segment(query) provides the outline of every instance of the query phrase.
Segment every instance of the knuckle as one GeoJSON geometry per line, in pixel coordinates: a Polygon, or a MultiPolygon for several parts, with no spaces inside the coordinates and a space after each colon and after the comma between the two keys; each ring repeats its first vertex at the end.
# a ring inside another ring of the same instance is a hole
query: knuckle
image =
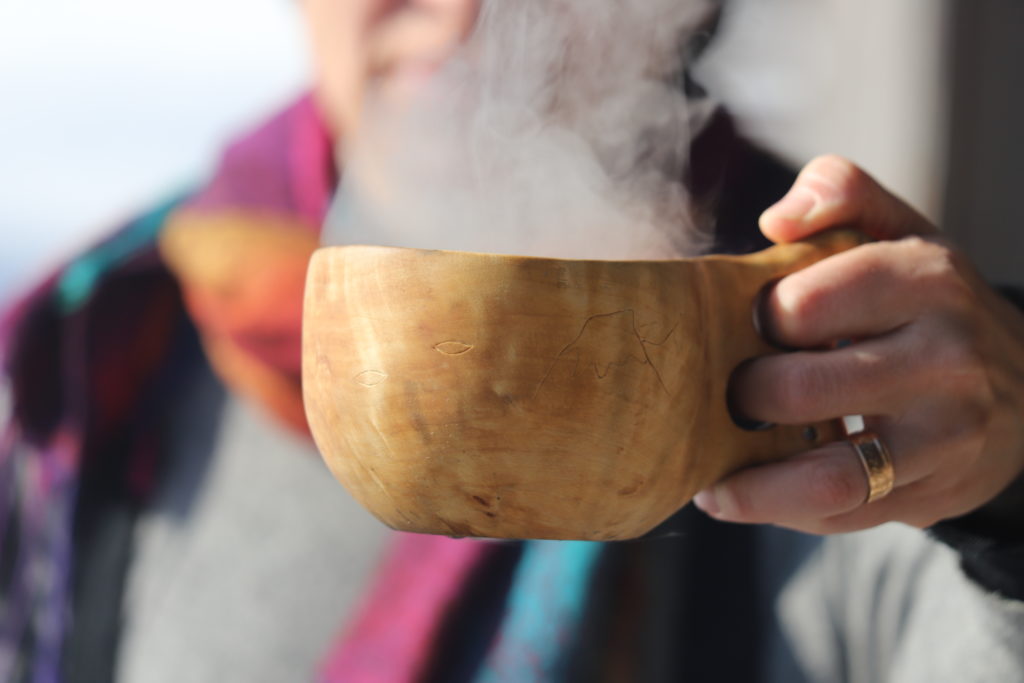
{"type": "Polygon", "coordinates": [[[940,240],[912,236],[903,239],[900,245],[909,263],[913,264],[911,275],[913,282],[927,292],[947,310],[963,312],[972,310],[975,306],[975,292],[963,274],[967,268],[965,258],[959,251],[940,240]]]}
{"type": "Polygon", "coordinates": [[[981,401],[969,399],[964,400],[958,411],[960,427],[958,432],[964,442],[969,446],[977,446],[985,439],[993,418],[993,412],[992,408],[994,401],[990,400],[991,394],[986,384],[984,390],[985,400],[981,401]]]}
{"type": "Polygon", "coordinates": [[[941,382],[951,394],[961,398],[964,419],[978,422],[989,412],[995,400],[991,378],[984,355],[971,338],[960,334],[953,333],[947,335],[943,343],[933,350],[933,366],[938,368],[941,373],[941,382]]]}
{"type": "Polygon", "coordinates": [[[820,190],[821,194],[832,197],[860,197],[871,183],[870,176],[858,166],[846,158],[832,154],[817,157],[808,164],[803,174],[806,181],[820,190]]]}
{"type": "Polygon", "coordinates": [[[779,282],[773,294],[774,299],[772,308],[773,330],[783,341],[796,345],[800,345],[813,336],[813,328],[816,321],[826,306],[827,293],[820,288],[805,287],[798,278],[786,278],[779,282]]]}
{"type": "Polygon", "coordinates": [[[937,430],[938,439],[944,444],[950,461],[956,463],[958,471],[968,466],[979,458],[984,450],[987,441],[993,413],[989,409],[969,400],[960,401],[953,418],[943,421],[943,426],[937,430]]]}

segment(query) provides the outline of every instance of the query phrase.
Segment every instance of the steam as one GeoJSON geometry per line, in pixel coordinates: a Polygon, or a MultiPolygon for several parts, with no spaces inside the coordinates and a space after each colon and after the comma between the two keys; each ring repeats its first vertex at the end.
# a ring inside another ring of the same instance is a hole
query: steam
{"type": "Polygon", "coordinates": [[[706,247],[707,235],[696,223],[682,179],[691,139],[712,107],[706,101],[688,102],[679,85],[685,44],[706,18],[710,0],[485,0],[473,36],[432,78],[398,92],[382,90],[372,95],[359,133],[344,143],[345,175],[325,231],[324,243],[373,244],[571,258],[618,259],[667,258],[698,253],[706,247]]]}

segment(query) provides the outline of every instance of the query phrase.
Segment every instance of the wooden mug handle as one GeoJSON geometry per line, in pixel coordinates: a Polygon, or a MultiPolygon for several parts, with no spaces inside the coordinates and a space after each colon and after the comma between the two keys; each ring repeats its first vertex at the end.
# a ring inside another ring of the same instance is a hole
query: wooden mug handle
{"type": "MultiPolygon", "coordinates": [[[[740,364],[754,358],[784,352],[763,338],[756,326],[754,309],[762,291],[773,282],[825,258],[867,242],[869,238],[852,230],[835,230],[821,234],[804,241],[774,246],[761,252],[739,256],[710,256],[699,259],[710,285],[701,289],[701,294],[710,299],[703,304],[704,310],[718,310],[709,329],[709,347],[717,352],[712,357],[713,375],[727,379],[740,364]],[[732,303],[715,306],[716,302],[732,303]]],[[[713,457],[705,458],[699,470],[693,472],[686,493],[688,497],[737,470],[756,464],[780,459],[844,437],[840,420],[806,425],[776,425],[758,429],[746,429],[738,425],[728,411],[727,381],[713,399],[715,408],[709,416],[709,433],[722,435],[713,457]]]]}

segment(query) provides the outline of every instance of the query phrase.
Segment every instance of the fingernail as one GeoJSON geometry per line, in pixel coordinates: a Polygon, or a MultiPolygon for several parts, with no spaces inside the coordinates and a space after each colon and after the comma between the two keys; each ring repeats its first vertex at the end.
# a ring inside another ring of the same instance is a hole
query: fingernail
{"type": "Polygon", "coordinates": [[[794,221],[802,221],[810,215],[818,204],[818,198],[814,193],[806,189],[797,187],[793,189],[777,203],[765,211],[765,215],[770,215],[794,221]]]}
{"type": "Polygon", "coordinates": [[[693,502],[696,506],[707,514],[715,517],[719,512],[719,507],[714,493],[712,489],[706,489],[701,491],[693,498],[693,502]]]}

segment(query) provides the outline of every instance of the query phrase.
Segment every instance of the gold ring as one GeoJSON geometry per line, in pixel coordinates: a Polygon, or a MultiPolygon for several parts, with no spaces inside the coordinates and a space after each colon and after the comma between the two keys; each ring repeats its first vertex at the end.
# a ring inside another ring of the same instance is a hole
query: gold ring
{"type": "Polygon", "coordinates": [[[895,473],[890,452],[875,433],[867,431],[863,431],[849,436],[848,441],[855,451],[866,473],[869,487],[868,493],[865,502],[869,503],[884,498],[893,490],[895,481],[895,473]]]}

